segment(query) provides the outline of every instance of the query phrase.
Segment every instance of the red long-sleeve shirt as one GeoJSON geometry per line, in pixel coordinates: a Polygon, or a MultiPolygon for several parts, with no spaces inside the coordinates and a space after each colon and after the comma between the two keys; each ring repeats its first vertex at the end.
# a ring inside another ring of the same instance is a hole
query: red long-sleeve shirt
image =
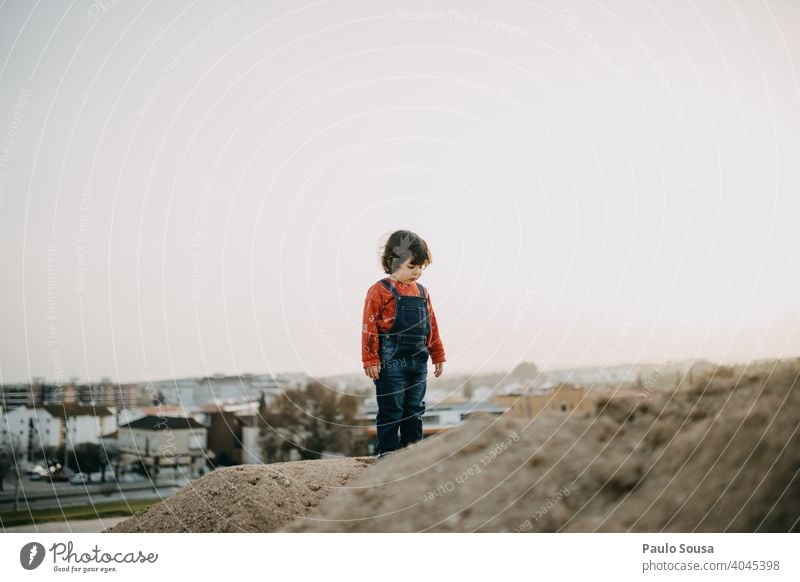
{"type": "MultiPolygon", "coordinates": [[[[362,360],[364,368],[380,363],[378,332],[386,332],[390,330],[394,322],[396,307],[396,302],[391,291],[380,282],[376,282],[368,290],[365,301],[364,307],[362,333],[362,360]]],[[[439,333],[437,321],[433,309],[429,291],[426,285],[426,295],[431,331],[428,337],[427,345],[433,364],[446,362],[444,348],[439,333]]],[[[405,296],[422,296],[416,282],[406,284],[387,277],[390,284],[394,286],[399,294],[405,296]]]]}

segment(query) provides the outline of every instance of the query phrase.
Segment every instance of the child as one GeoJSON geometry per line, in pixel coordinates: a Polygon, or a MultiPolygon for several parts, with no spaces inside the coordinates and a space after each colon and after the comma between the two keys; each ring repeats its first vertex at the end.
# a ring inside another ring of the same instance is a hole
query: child
{"type": "Polygon", "coordinates": [[[422,439],[423,435],[421,418],[424,413],[428,356],[435,367],[434,374],[437,378],[442,374],[445,355],[428,290],[417,282],[423,271],[432,261],[431,254],[424,240],[414,233],[401,229],[390,235],[383,250],[381,261],[383,269],[389,276],[373,284],[368,290],[364,307],[362,337],[362,358],[365,374],[375,381],[378,409],[376,421],[377,437],[375,450],[379,458],[422,439]]]}

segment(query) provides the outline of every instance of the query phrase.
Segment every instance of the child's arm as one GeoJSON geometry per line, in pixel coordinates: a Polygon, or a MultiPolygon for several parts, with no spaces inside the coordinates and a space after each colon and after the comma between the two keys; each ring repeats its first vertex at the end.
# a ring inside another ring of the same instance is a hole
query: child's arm
{"type": "Polygon", "coordinates": [[[377,322],[381,312],[381,298],[377,289],[373,286],[369,290],[365,299],[362,322],[362,362],[365,369],[373,366],[380,365],[379,347],[377,322]]]}
{"type": "Polygon", "coordinates": [[[438,325],[429,292],[427,294],[428,309],[430,316],[431,331],[428,338],[428,342],[427,346],[431,357],[432,363],[435,365],[440,364],[446,361],[444,347],[440,337],[438,325]]]}

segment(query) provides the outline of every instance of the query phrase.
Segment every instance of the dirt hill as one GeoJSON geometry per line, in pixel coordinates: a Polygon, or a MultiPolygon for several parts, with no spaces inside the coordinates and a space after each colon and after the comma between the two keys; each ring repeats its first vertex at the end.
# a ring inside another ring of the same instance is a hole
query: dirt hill
{"type": "Polygon", "coordinates": [[[374,461],[373,457],[350,458],[288,462],[265,465],[243,465],[218,469],[198,480],[190,483],[173,496],[120,523],[105,531],[135,533],[154,532],[273,532],[299,516],[308,514],[330,493],[350,484],[374,461]]]}
{"type": "Polygon", "coordinates": [[[756,372],[721,369],[713,376],[675,390],[642,398],[598,399],[595,411],[576,413],[548,411],[531,420],[478,415],[457,429],[441,433],[378,462],[365,458],[235,467],[210,474],[163,503],[116,527],[113,531],[271,531],[304,532],[336,531],[453,532],[657,531],[774,532],[800,531],[800,364],[792,362],[756,372]],[[133,521],[138,529],[120,528],[133,521]]]}

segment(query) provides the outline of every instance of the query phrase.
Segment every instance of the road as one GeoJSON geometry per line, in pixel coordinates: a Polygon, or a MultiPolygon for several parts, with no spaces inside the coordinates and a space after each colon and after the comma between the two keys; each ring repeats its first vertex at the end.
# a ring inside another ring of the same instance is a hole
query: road
{"type": "MultiPolygon", "coordinates": [[[[116,483],[112,481],[104,483],[94,483],[82,485],[73,485],[69,483],[50,483],[38,481],[22,482],[23,486],[18,499],[19,509],[41,509],[92,505],[100,503],[138,499],[165,498],[175,494],[180,488],[187,484],[190,480],[180,477],[176,478],[170,477],[159,478],[155,486],[150,480],[127,483],[116,483]]],[[[0,513],[14,511],[14,496],[13,486],[9,487],[7,481],[5,490],[0,495],[0,513]]]]}
{"type": "Polygon", "coordinates": [[[22,526],[17,526],[5,528],[4,533],[98,533],[117,524],[129,518],[127,517],[105,517],[101,519],[52,522],[47,522],[39,524],[30,524],[22,526]]]}

